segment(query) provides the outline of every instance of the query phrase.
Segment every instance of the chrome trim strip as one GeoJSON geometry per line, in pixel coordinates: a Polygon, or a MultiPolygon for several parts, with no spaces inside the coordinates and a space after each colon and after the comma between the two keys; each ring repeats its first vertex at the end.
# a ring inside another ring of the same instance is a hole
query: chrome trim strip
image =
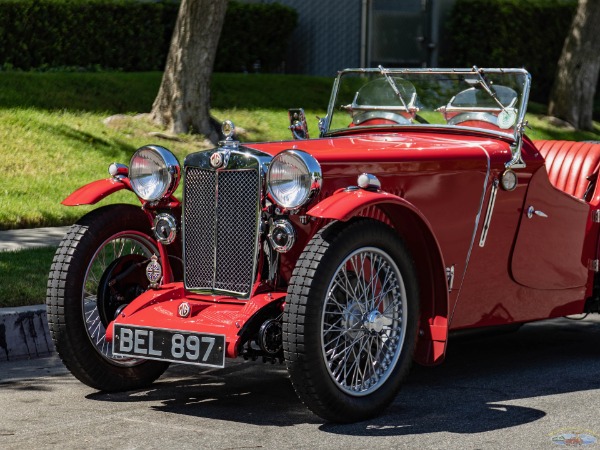
{"type": "Polygon", "coordinates": [[[531,84],[531,74],[526,73],[523,92],[519,114],[515,131],[515,139],[516,143],[514,149],[512,159],[505,164],[505,168],[512,169],[525,168],[526,165],[522,157],[522,149],[524,130],[527,123],[525,119],[526,108],[529,96],[531,84]]]}
{"type": "Polygon", "coordinates": [[[491,191],[490,198],[485,218],[483,224],[482,231],[479,243],[479,247],[484,247],[489,229],[497,194],[499,182],[498,179],[495,179],[492,186],[491,191]]]}
{"type": "Polygon", "coordinates": [[[464,268],[458,289],[456,301],[452,310],[448,318],[448,327],[451,324],[456,308],[460,299],[460,294],[462,291],[462,287],[465,279],[474,245],[484,202],[487,186],[491,171],[491,163],[490,156],[486,149],[482,146],[479,146],[484,153],[487,159],[487,168],[484,180],[482,193],[478,212],[475,219],[475,224],[470,245],[465,263],[465,268],[464,268]]]}

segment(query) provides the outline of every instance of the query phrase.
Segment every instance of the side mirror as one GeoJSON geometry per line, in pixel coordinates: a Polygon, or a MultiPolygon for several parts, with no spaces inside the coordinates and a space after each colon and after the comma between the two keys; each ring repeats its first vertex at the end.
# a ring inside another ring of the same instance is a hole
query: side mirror
{"type": "Polygon", "coordinates": [[[288,109],[288,115],[290,123],[289,129],[291,130],[294,139],[309,139],[308,125],[307,124],[306,119],[303,108],[288,109]]]}

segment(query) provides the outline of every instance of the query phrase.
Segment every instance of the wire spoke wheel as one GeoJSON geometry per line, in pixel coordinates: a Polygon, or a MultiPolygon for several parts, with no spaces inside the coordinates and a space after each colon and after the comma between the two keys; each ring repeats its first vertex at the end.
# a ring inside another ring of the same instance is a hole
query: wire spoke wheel
{"type": "Polygon", "coordinates": [[[416,270],[411,256],[397,232],[387,225],[371,219],[357,218],[347,223],[333,222],[317,232],[306,246],[296,265],[290,281],[283,318],[283,347],[286,364],[295,391],[308,408],[324,419],[336,422],[349,422],[365,420],[378,414],[393,401],[410,367],[416,342],[419,313],[419,296],[416,270]]]}
{"type": "MultiPolygon", "coordinates": [[[[131,231],[117,233],[102,243],[92,258],[87,268],[84,280],[82,294],[82,306],[83,318],[88,336],[95,349],[104,357],[114,364],[129,366],[139,364],[141,360],[113,355],[112,343],[105,340],[106,330],[109,322],[113,317],[108,319],[102,317],[101,311],[107,305],[101,305],[101,301],[109,301],[99,294],[99,290],[105,279],[105,275],[107,271],[115,261],[133,255],[140,255],[143,261],[150,259],[152,255],[158,252],[156,248],[145,235],[131,231]]],[[[125,305],[127,300],[125,292],[114,293],[125,305]]],[[[146,282],[144,287],[138,286],[136,293],[140,293],[148,287],[146,282]]]]}
{"type": "Polygon", "coordinates": [[[82,382],[96,389],[107,391],[116,391],[139,388],[149,385],[165,371],[169,364],[165,362],[122,357],[113,354],[112,344],[106,340],[106,330],[118,313],[148,288],[149,284],[145,274],[145,268],[149,259],[158,252],[156,243],[151,237],[151,230],[148,218],[140,208],[133,205],[118,204],[105,206],[88,213],[69,229],[55,254],[49,274],[46,299],[48,323],[57,352],[71,373],[82,382]]]}
{"type": "Polygon", "coordinates": [[[354,396],[367,395],[376,390],[387,380],[399,357],[406,331],[404,319],[406,312],[406,293],[402,277],[397,265],[387,253],[373,246],[356,250],[339,265],[328,288],[323,309],[322,324],[322,350],[329,374],[338,387],[345,392],[354,396]]]}

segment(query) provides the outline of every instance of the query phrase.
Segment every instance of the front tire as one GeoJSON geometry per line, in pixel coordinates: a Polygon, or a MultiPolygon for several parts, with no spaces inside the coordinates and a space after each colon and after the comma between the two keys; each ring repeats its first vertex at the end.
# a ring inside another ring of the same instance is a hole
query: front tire
{"type": "Polygon", "coordinates": [[[306,247],[297,264],[290,281],[283,320],[283,345],[287,368],[293,385],[301,400],[315,413],[326,420],[336,422],[351,422],[365,420],[378,414],[393,401],[411,364],[415,345],[419,301],[416,275],[413,262],[403,242],[391,228],[380,222],[368,219],[359,219],[348,224],[334,222],[317,233],[306,247]]]}
{"type": "Polygon", "coordinates": [[[147,289],[148,285],[145,275],[145,265],[152,255],[158,253],[155,241],[150,237],[150,225],[145,213],[138,207],[120,204],[102,207],[86,215],[70,228],[61,243],[54,257],[49,275],[46,300],[49,328],[57,351],[66,366],[76,378],[93,388],[106,391],[116,391],[139,388],[150,384],[165,371],[169,363],[118,357],[112,354],[112,344],[105,340],[106,328],[118,310],[147,289]]]}

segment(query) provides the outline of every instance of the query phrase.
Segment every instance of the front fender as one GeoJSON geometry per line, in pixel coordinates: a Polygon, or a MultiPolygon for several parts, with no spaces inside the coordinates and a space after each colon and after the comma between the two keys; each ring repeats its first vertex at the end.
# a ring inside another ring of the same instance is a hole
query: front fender
{"type": "Polygon", "coordinates": [[[339,191],[319,202],[319,204],[310,209],[307,214],[312,217],[345,221],[349,220],[362,210],[367,207],[385,203],[392,205],[400,205],[409,209],[416,214],[425,222],[427,221],[417,208],[401,197],[381,191],[376,192],[359,189],[353,190],[345,190],[339,191]]]}
{"type": "MultiPolygon", "coordinates": [[[[360,214],[373,214],[369,207],[375,207],[382,212],[392,226],[405,238],[405,242],[413,257],[419,276],[420,302],[420,314],[419,335],[414,357],[417,362],[424,365],[439,364],[445,357],[448,335],[449,287],[441,249],[429,222],[419,209],[404,198],[381,191],[377,192],[356,189],[338,191],[308,211],[308,215],[317,218],[343,221],[347,221],[360,214]]],[[[373,218],[378,219],[377,214],[373,218]]]]}
{"type": "Polygon", "coordinates": [[[76,190],[61,202],[63,205],[68,206],[89,205],[94,204],[108,196],[123,189],[131,190],[131,187],[127,180],[123,179],[109,178],[107,179],[98,180],[85,185],[76,190]]]}

